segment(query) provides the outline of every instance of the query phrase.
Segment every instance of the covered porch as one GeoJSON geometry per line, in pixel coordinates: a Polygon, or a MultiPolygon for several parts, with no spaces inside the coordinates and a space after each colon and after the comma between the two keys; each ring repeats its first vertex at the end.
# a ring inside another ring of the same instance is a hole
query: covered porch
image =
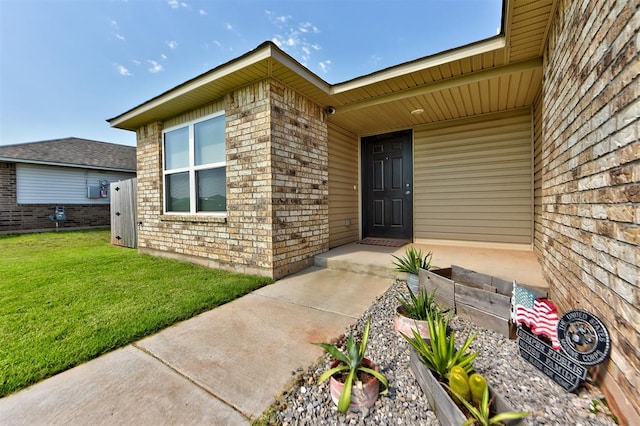
{"type": "MultiPolygon", "coordinates": [[[[435,267],[444,268],[454,265],[507,280],[515,280],[519,283],[547,289],[549,285],[543,276],[541,267],[534,251],[478,247],[467,245],[419,244],[412,244],[424,252],[431,251],[433,255],[432,263],[435,267]]],[[[401,256],[408,245],[400,247],[392,247],[351,243],[330,250],[315,257],[314,262],[317,266],[392,278],[405,276],[393,270],[392,255],[401,256]]]]}

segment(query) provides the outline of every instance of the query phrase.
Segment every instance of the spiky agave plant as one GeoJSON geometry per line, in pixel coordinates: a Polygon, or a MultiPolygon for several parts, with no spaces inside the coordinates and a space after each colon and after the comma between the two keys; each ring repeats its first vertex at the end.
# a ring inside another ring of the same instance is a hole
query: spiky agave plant
{"type": "Polygon", "coordinates": [[[388,382],[385,376],[373,369],[363,366],[362,362],[365,356],[370,325],[370,319],[366,324],[360,344],[356,342],[353,336],[353,332],[350,332],[346,344],[346,350],[343,352],[335,346],[327,343],[314,343],[327,351],[333,357],[339,361],[339,365],[324,372],[319,378],[319,382],[322,383],[334,374],[346,371],[348,371],[338,403],[338,411],[345,414],[351,403],[352,390],[356,377],[358,371],[362,371],[376,377],[385,388],[379,394],[385,394],[388,390],[388,382]]]}
{"type": "Polygon", "coordinates": [[[417,275],[419,274],[419,269],[424,269],[428,270],[431,269],[432,252],[430,252],[423,254],[422,250],[411,246],[405,250],[405,254],[401,257],[393,255],[391,256],[396,260],[392,262],[396,271],[417,275]]]}
{"type": "Polygon", "coordinates": [[[442,381],[448,377],[449,372],[453,366],[460,366],[469,374],[473,369],[473,361],[478,355],[477,351],[469,352],[469,348],[475,338],[476,334],[469,335],[462,346],[457,350],[455,346],[455,330],[448,334],[447,330],[449,322],[449,315],[435,315],[427,318],[430,336],[429,341],[425,341],[421,336],[417,330],[412,330],[413,338],[407,335],[402,333],[402,335],[407,341],[417,352],[422,363],[428,368],[442,381]]]}
{"type": "Polygon", "coordinates": [[[415,294],[408,284],[409,297],[408,298],[403,294],[399,294],[396,298],[401,305],[404,312],[410,318],[421,321],[426,321],[428,317],[443,314],[442,310],[435,301],[435,289],[432,293],[425,289],[420,290],[415,294]]]}

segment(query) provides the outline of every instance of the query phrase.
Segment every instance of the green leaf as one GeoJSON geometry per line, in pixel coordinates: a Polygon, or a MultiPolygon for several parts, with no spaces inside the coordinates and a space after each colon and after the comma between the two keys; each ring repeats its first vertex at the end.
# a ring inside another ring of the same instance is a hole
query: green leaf
{"type": "Polygon", "coordinates": [[[384,389],[380,391],[380,394],[384,394],[388,393],[388,382],[385,376],[383,375],[379,372],[375,370],[369,368],[363,367],[361,367],[358,369],[372,375],[378,379],[380,383],[384,386],[384,389]]]}
{"type": "Polygon", "coordinates": [[[359,362],[363,359],[365,354],[368,341],[368,338],[370,326],[370,317],[365,326],[360,346],[359,354],[359,362]]]}
{"type": "Polygon", "coordinates": [[[355,370],[350,370],[350,371],[344,383],[343,389],[338,402],[338,411],[341,413],[346,413],[350,405],[352,391],[353,381],[355,374],[355,370]]]}
{"type": "Polygon", "coordinates": [[[349,367],[343,364],[341,364],[337,366],[324,372],[319,378],[319,383],[321,383],[328,379],[328,378],[341,371],[349,370],[349,367]]]}
{"type": "Polygon", "coordinates": [[[490,419],[490,423],[493,424],[503,423],[508,420],[513,420],[523,418],[529,416],[531,413],[527,411],[522,411],[520,412],[510,412],[500,413],[490,419]]]}
{"type": "Polygon", "coordinates": [[[341,352],[338,348],[333,345],[326,343],[314,343],[314,344],[323,348],[327,352],[334,358],[343,363],[349,365],[349,358],[341,352]]]}

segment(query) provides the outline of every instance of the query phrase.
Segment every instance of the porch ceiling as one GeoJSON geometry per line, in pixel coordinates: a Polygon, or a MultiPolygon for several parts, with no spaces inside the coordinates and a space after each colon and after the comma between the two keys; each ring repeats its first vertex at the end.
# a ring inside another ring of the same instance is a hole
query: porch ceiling
{"type": "MultiPolygon", "coordinates": [[[[361,135],[378,133],[395,129],[406,128],[446,120],[479,115],[532,105],[542,79],[542,61],[537,58],[510,65],[505,65],[458,76],[454,76],[398,91],[357,101],[334,105],[337,112],[328,119],[339,126],[361,135]]],[[[380,84],[392,84],[392,81],[380,84]]]]}

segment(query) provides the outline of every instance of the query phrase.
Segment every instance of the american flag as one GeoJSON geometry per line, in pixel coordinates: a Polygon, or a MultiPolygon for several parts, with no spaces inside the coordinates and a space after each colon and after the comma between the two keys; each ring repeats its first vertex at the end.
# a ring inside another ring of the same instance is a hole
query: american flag
{"type": "Polygon", "coordinates": [[[558,314],[555,305],[547,299],[540,298],[536,298],[534,293],[527,289],[517,285],[515,280],[513,284],[512,311],[512,318],[515,324],[524,324],[528,326],[534,334],[547,336],[552,341],[552,347],[556,350],[560,350],[561,347],[557,335],[558,314]]]}

